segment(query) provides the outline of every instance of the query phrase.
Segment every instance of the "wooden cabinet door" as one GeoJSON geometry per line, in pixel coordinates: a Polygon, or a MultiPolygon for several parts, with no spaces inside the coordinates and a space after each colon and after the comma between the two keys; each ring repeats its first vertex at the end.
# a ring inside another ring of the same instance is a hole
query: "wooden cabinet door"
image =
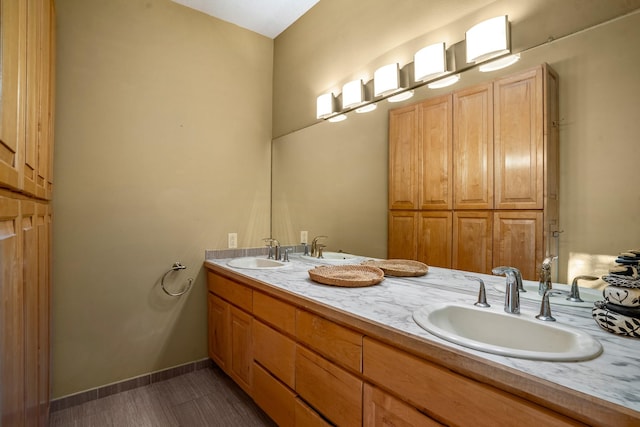
{"type": "Polygon", "coordinates": [[[419,104],[420,156],[420,163],[417,170],[420,194],[420,202],[419,209],[428,210],[440,210],[451,209],[453,204],[452,199],[453,167],[452,122],[453,118],[452,95],[447,95],[426,101],[419,104]]]}
{"type": "Polygon", "coordinates": [[[416,259],[417,255],[417,241],[416,237],[417,229],[417,212],[407,211],[389,211],[388,240],[388,258],[407,259],[416,259]]]}
{"type": "Polygon", "coordinates": [[[51,379],[50,370],[51,355],[50,350],[50,327],[51,310],[50,306],[51,296],[51,246],[52,218],[51,205],[44,203],[36,203],[35,227],[38,243],[38,320],[39,324],[38,331],[38,395],[39,407],[38,412],[41,425],[47,425],[50,411],[50,383],[51,379]]]}
{"type": "Polygon", "coordinates": [[[291,389],[295,388],[295,360],[296,342],[264,324],[256,319],[253,319],[253,358],[263,366],[277,378],[291,389]]]}
{"type": "Polygon", "coordinates": [[[423,414],[414,408],[369,384],[365,384],[364,389],[363,414],[365,426],[396,427],[413,427],[417,426],[434,427],[442,425],[423,414]]]}
{"type": "Polygon", "coordinates": [[[493,95],[492,84],[483,84],[454,93],[453,98],[453,109],[454,113],[453,128],[454,185],[454,209],[493,209],[493,95]]]}
{"type": "Polygon", "coordinates": [[[363,384],[362,380],[333,364],[316,354],[298,345],[296,356],[296,392],[306,401],[326,418],[333,423],[340,426],[357,426],[362,425],[362,390],[363,384]]]}
{"type": "Polygon", "coordinates": [[[295,427],[331,427],[332,425],[327,422],[317,413],[311,408],[307,405],[300,398],[296,398],[295,409],[295,427]]]}
{"type": "Polygon", "coordinates": [[[452,262],[452,211],[429,211],[419,213],[418,217],[417,260],[426,263],[427,265],[447,268],[451,268],[452,262]]]}
{"type": "Polygon", "coordinates": [[[261,366],[257,363],[253,364],[253,399],[280,427],[295,426],[296,401],[296,397],[295,393],[280,382],[261,366]]]}
{"type": "Polygon", "coordinates": [[[23,200],[21,204],[22,250],[22,261],[25,266],[30,266],[30,268],[23,268],[22,283],[24,302],[24,333],[25,351],[24,370],[25,388],[24,392],[25,420],[25,425],[38,425],[38,352],[39,340],[38,331],[39,327],[38,284],[38,232],[36,226],[36,206],[35,202],[23,200]]]}
{"type": "Polygon", "coordinates": [[[502,265],[512,266],[519,269],[524,279],[535,281],[538,277],[538,268],[543,259],[543,211],[519,211],[503,212],[495,211],[494,216],[494,253],[493,257],[495,266],[502,265]]]}
{"type": "Polygon", "coordinates": [[[229,343],[231,350],[231,356],[228,364],[229,368],[228,374],[250,395],[252,394],[252,371],[253,363],[252,340],[252,316],[233,306],[230,306],[229,343]]]}
{"type": "Polygon", "coordinates": [[[24,424],[25,405],[24,401],[25,385],[24,377],[25,369],[24,312],[24,294],[22,280],[22,256],[20,212],[20,201],[0,196],[0,400],[0,425],[13,426],[19,426],[24,424]]]}
{"type": "Polygon", "coordinates": [[[495,176],[495,209],[543,209],[544,161],[543,122],[543,78],[542,67],[527,72],[498,80],[494,84],[494,146],[495,176]]]}
{"type": "Polygon", "coordinates": [[[27,1],[0,1],[0,78],[1,86],[0,107],[0,186],[18,189],[21,185],[19,174],[21,155],[18,151],[24,148],[25,129],[26,45],[27,1]]]}
{"type": "Polygon", "coordinates": [[[491,274],[492,264],[492,247],[493,243],[492,222],[493,215],[492,211],[460,211],[453,214],[453,268],[456,269],[467,271],[491,274]]]}
{"type": "Polygon", "coordinates": [[[230,358],[228,330],[229,320],[229,304],[210,292],[208,295],[208,355],[218,366],[226,372],[229,369],[227,365],[230,358]]]}
{"type": "Polygon", "coordinates": [[[389,209],[417,209],[419,204],[418,175],[418,120],[416,105],[390,111],[389,118],[389,209]]]}

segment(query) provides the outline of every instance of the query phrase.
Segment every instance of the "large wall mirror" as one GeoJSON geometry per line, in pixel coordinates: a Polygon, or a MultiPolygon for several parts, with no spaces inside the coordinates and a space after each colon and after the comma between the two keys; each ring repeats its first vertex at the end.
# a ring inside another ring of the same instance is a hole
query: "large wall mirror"
{"type": "Polygon", "coordinates": [[[607,23],[522,52],[520,61],[511,67],[490,73],[481,73],[476,69],[465,71],[457,85],[443,89],[433,90],[423,87],[417,89],[413,98],[400,104],[381,101],[376,111],[365,114],[349,113],[347,120],[339,123],[321,122],[273,140],[272,185],[272,234],[285,244],[299,243],[301,230],[308,231],[310,240],[314,235],[327,235],[327,249],[385,258],[387,242],[388,110],[517,72],[546,62],[558,73],[560,82],[560,228],[563,232],[557,240],[558,262],[554,279],[564,283],[579,274],[604,274],[619,252],[640,247],[640,192],[637,173],[640,156],[640,82],[636,76],[640,63],[640,50],[635,46],[640,37],[640,12],[607,23]]]}

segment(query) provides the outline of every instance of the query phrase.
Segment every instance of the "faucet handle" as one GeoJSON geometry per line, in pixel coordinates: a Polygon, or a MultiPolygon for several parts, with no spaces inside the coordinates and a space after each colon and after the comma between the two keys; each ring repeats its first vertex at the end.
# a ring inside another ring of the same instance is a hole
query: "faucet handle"
{"type": "Polygon", "coordinates": [[[490,305],[487,301],[486,297],[486,293],[484,281],[480,278],[475,276],[469,275],[468,275],[463,276],[467,279],[479,282],[480,286],[479,290],[478,299],[476,303],[473,304],[476,306],[488,308],[486,307],[490,307],[490,305]]]}
{"type": "Polygon", "coordinates": [[[594,276],[585,275],[581,275],[574,278],[571,286],[570,295],[565,299],[572,302],[584,302],[580,297],[579,291],[578,280],[588,280],[592,281],[594,280],[598,280],[598,277],[594,276]]]}
{"type": "Polygon", "coordinates": [[[536,317],[537,319],[545,321],[556,321],[556,319],[551,315],[551,311],[549,297],[553,295],[566,294],[570,294],[566,291],[557,290],[549,289],[544,292],[541,305],[540,312],[536,317]]]}

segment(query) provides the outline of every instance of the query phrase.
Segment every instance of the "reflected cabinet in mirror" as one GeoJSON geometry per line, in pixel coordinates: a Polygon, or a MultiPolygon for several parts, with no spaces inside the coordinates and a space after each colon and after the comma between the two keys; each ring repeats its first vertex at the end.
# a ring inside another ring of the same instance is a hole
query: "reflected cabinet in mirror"
{"type": "Polygon", "coordinates": [[[536,280],[537,266],[557,248],[551,241],[558,229],[558,142],[557,75],[544,63],[532,69],[394,110],[389,112],[389,190],[388,257],[422,261],[429,265],[490,274],[493,266],[506,265],[518,268],[525,279],[536,280]]]}
{"type": "MultiPolygon", "coordinates": [[[[498,263],[539,263],[546,253],[559,255],[553,270],[553,280],[565,283],[580,274],[603,275],[620,252],[640,247],[640,191],[636,184],[640,150],[637,139],[640,134],[640,81],[637,77],[640,55],[635,42],[640,39],[640,13],[636,12],[575,34],[523,51],[519,62],[509,68],[485,74],[474,68],[464,72],[457,85],[442,89],[417,88],[413,99],[395,105],[382,100],[375,111],[365,114],[348,113],[348,119],[339,123],[321,122],[273,140],[272,231],[282,242],[298,243],[301,231],[308,231],[310,237],[327,234],[327,250],[349,252],[374,257],[422,257],[432,264],[487,271],[498,263]],[[400,152],[389,145],[413,119],[415,105],[422,105],[422,115],[432,119],[426,144],[400,152]],[[547,63],[552,70],[558,79],[557,93],[537,89],[534,84],[509,80],[547,63]],[[532,117],[522,103],[515,109],[509,103],[528,95],[533,105],[542,105],[550,97],[558,97],[557,110],[545,108],[540,126],[532,127],[532,117]],[[558,157],[537,144],[516,146],[515,151],[507,152],[501,144],[514,138],[548,142],[549,132],[557,133],[558,157]],[[481,108],[487,94],[476,90],[489,86],[494,101],[492,110],[473,115],[469,109],[481,108]],[[415,160],[421,155],[439,166],[417,173],[415,160]],[[439,245],[430,258],[427,249],[435,241],[439,245]],[[543,165],[557,164],[558,177],[543,165]],[[482,144],[471,143],[471,132],[483,133],[473,137],[482,144]],[[552,195],[559,181],[559,201],[552,195]],[[522,238],[528,242],[525,246],[513,245],[522,238]],[[496,113],[496,90],[498,94],[500,112],[496,113]],[[457,128],[465,119],[471,127],[457,128]],[[451,115],[451,125],[440,117],[451,115]],[[423,237],[427,229],[433,241],[423,237]]],[[[537,275],[527,266],[528,277],[537,275]]]]}

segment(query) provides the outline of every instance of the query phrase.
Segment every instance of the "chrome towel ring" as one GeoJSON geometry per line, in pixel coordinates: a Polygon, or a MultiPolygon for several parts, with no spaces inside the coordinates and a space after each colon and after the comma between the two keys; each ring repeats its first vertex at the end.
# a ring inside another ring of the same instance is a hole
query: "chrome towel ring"
{"type": "Polygon", "coordinates": [[[188,282],[186,286],[182,291],[175,293],[171,292],[166,289],[164,281],[167,276],[172,272],[186,269],[187,267],[183,265],[179,262],[175,262],[171,268],[171,269],[166,272],[162,277],[161,282],[162,290],[167,294],[171,296],[180,296],[186,293],[191,287],[193,282],[192,278],[187,279],[188,282]]]}

